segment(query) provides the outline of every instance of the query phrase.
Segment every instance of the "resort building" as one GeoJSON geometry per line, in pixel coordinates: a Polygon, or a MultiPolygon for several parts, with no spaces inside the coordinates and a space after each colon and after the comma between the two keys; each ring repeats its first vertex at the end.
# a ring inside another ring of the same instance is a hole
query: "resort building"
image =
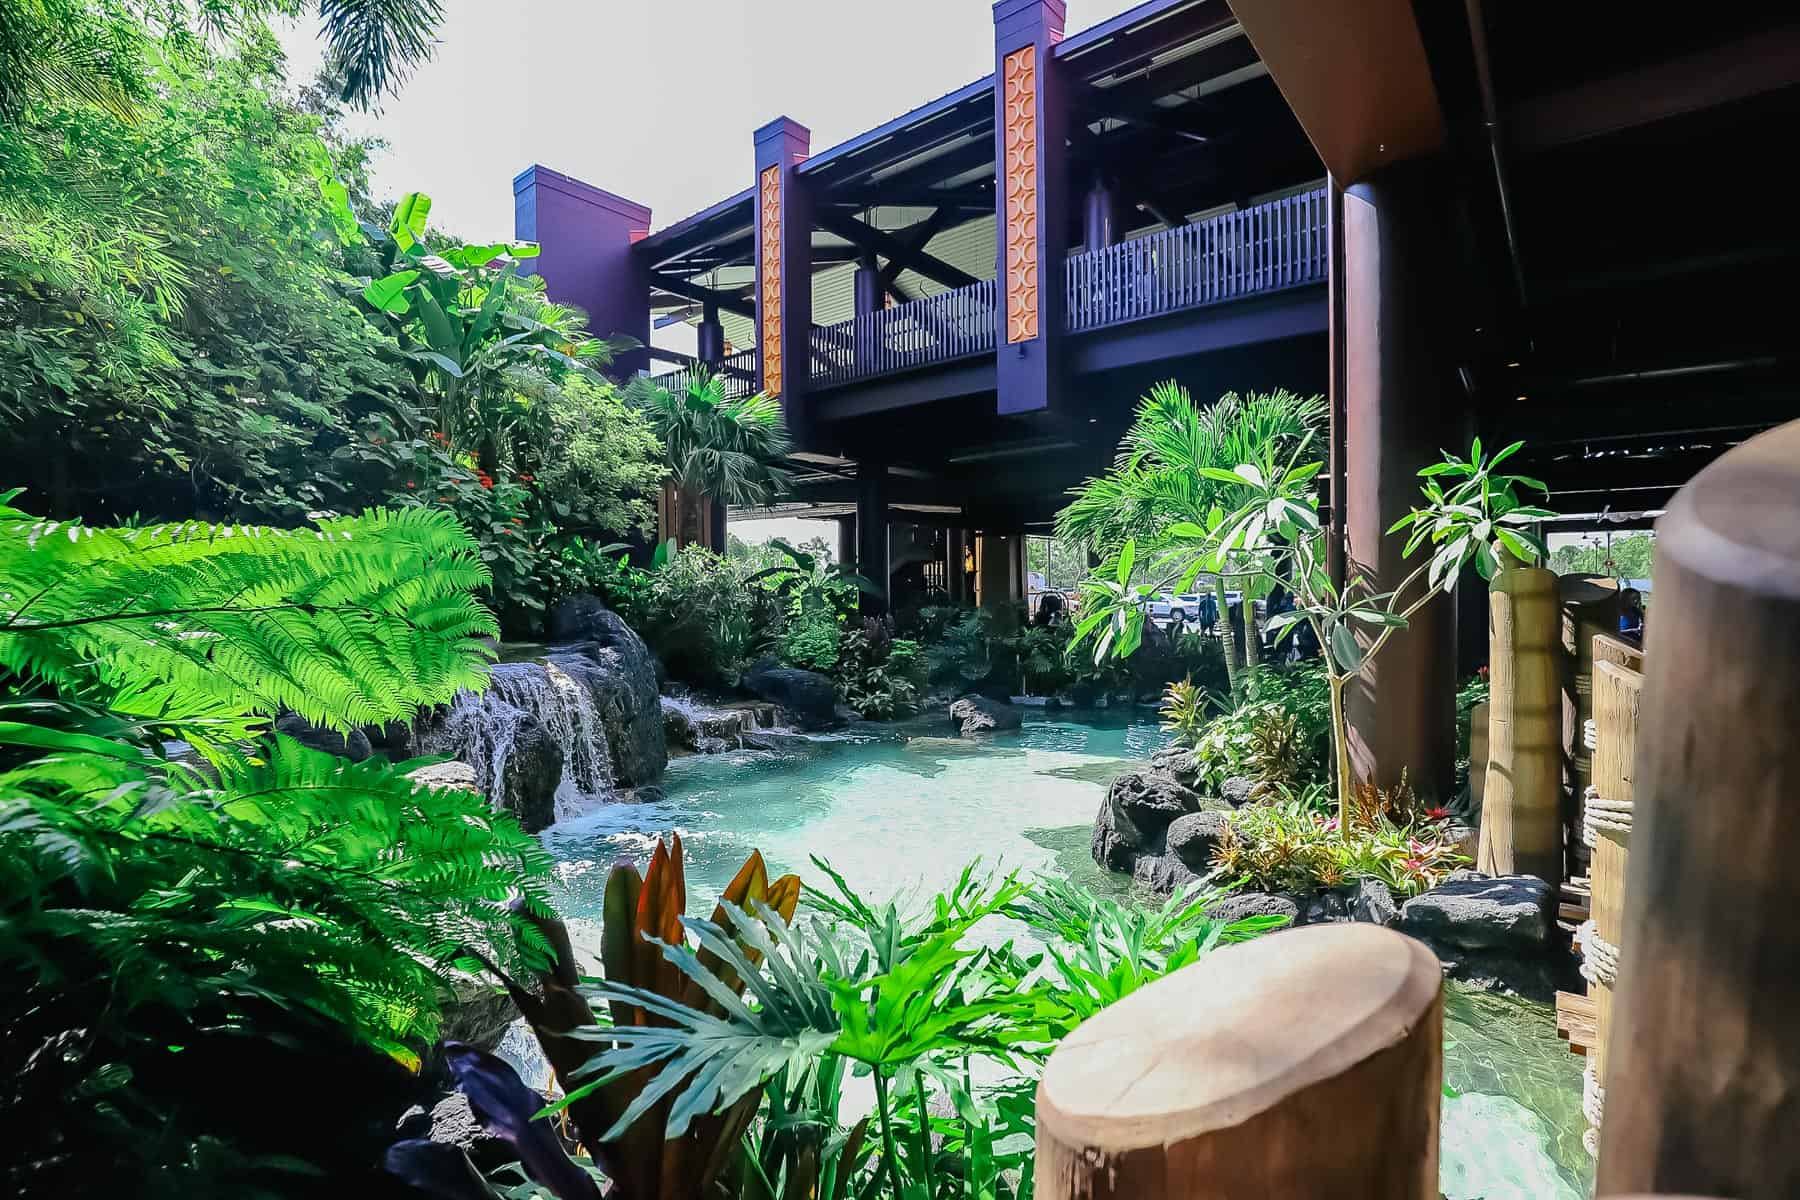
{"type": "MultiPolygon", "coordinates": [[[[1619,5],[1331,3],[1315,0],[1153,0],[1088,30],[1065,30],[1061,0],[1002,0],[993,7],[993,73],[833,147],[814,147],[802,113],[754,129],[755,174],[737,194],[654,231],[649,209],[538,165],[514,179],[518,235],[540,241],[551,294],[588,310],[596,333],[627,333],[649,346],[656,326],[694,324],[698,361],[736,390],[779,397],[796,444],[797,489],[782,511],[838,519],[843,556],[891,587],[940,587],[952,598],[1017,598],[1026,586],[1022,536],[1046,531],[1068,488],[1109,463],[1138,398],[1157,380],[1177,379],[1202,403],[1224,391],[1281,388],[1330,398],[1328,511],[1335,564],[1391,586],[1405,573],[1388,528],[1415,498],[1415,472],[1447,446],[1527,440],[1516,469],[1546,482],[1565,529],[1641,527],[1698,468],[1754,433],[1800,414],[1777,265],[1800,254],[1772,146],[1800,119],[1800,32],[1762,6],[1720,6],[1676,24],[1619,5]]],[[[1423,611],[1355,700],[1360,758],[1447,780],[1458,605],[1423,611]]],[[[682,387],[695,362],[652,348],[628,363],[682,387]]],[[[1478,585],[1459,604],[1485,631],[1478,585]]]]}

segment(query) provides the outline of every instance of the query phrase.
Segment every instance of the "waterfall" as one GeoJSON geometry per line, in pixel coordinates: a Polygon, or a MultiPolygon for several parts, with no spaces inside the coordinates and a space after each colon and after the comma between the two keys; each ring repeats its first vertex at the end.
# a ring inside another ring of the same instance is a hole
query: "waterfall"
{"type": "Polygon", "coordinates": [[[479,695],[464,690],[456,695],[441,723],[424,736],[425,749],[451,754],[472,766],[486,793],[497,803],[510,800],[508,775],[522,732],[542,729],[561,751],[561,775],[555,789],[555,818],[559,820],[578,814],[612,794],[614,787],[612,756],[607,733],[588,688],[552,662],[501,663],[492,668],[488,690],[479,695]]]}

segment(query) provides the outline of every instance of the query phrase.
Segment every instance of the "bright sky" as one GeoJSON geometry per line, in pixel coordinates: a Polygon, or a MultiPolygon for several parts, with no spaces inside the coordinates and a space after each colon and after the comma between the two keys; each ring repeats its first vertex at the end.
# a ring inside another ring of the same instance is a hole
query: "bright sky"
{"type": "MultiPolygon", "coordinates": [[[[382,136],[390,150],[375,165],[378,196],[422,190],[434,198],[433,221],[467,239],[512,236],[511,178],[532,163],[540,163],[652,207],[654,228],[664,227],[750,185],[753,173],[753,130],[783,114],[810,128],[818,152],[992,71],[992,16],[988,0],[707,0],[445,0],[437,53],[376,116],[354,119],[353,130],[382,136]]],[[[293,79],[310,78],[320,58],[309,20],[284,34],[293,79]]],[[[1067,30],[1074,33],[1131,8],[1134,0],[1068,0],[1067,30]]]]}

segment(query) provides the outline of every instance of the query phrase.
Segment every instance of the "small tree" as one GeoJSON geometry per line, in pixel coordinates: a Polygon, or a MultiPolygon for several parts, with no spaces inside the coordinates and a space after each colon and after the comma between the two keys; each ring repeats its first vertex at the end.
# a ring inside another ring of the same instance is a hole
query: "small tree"
{"type": "Polygon", "coordinates": [[[1202,466],[1198,472],[1232,497],[1232,509],[1215,503],[1203,522],[1180,522],[1165,530],[1153,582],[1131,584],[1137,548],[1131,539],[1084,584],[1084,613],[1071,646],[1093,639],[1096,663],[1110,653],[1129,656],[1141,642],[1148,597],[1178,581],[1183,592],[1204,572],[1287,587],[1295,597],[1295,610],[1272,617],[1268,629],[1282,639],[1305,621],[1318,639],[1330,688],[1332,738],[1340,829],[1348,829],[1352,789],[1343,694],[1350,681],[1361,675],[1394,633],[1433,598],[1452,590],[1463,567],[1472,561],[1486,580],[1508,559],[1536,563],[1547,555],[1543,539],[1532,527],[1554,513],[1521,502],[1519,488],[1547,489],[1535,479],[1499,474],[1495,469],[1524,445],[1517,442],[1486,458],[1477,438],[1466,461],[1451,454],[1420,471],[1422,504],[1393,525],[1389,534],[1407,530],[1406,558],[1427,544],[1434,549],[1392,591],[1378,592],[1359,575],[1336,587],[1325,568],[1315,485],[1322,463],[1300,461],[1312,440],[1308,437],[1283,461],[1271,443],[1232,470],[1202,466]]]}

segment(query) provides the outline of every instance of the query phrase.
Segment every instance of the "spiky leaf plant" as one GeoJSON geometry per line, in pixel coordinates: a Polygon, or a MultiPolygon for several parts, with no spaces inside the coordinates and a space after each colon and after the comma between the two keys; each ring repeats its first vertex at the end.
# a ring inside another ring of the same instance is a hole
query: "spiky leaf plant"
{"type": "Polygon", "coordinates": [[[7,1194],[181,1195],[303,1194],[336,1171],[369,1170],[377,1156],[357,1115],[436,1034],[447,976],[468,950],[528,966],[545,958],[542,938],[520,912],[544,911],[547,861],[536,843],[476,794],[422,787],[381,760],[358,764],[260,733],[282,705],[335,726],[403,717],[483,681],[489,618],[468,594],[485,576],[466,533],[440,516],[373,514],[298,531],[182,525],[109,530],[37,520],[11,507],[0,500],[0,951],[13,985],[0,994],[0,1116],[9,1129],[0,1175],[7,1194]],[[247,1100],[240,1095],[272,1070],[292,1077],[247,1100]],[[170,736],[206,744],[206,760],[175,753],[170,736]],[[324,1094],[327,1078],[358,1101],[324,1094]]]}

